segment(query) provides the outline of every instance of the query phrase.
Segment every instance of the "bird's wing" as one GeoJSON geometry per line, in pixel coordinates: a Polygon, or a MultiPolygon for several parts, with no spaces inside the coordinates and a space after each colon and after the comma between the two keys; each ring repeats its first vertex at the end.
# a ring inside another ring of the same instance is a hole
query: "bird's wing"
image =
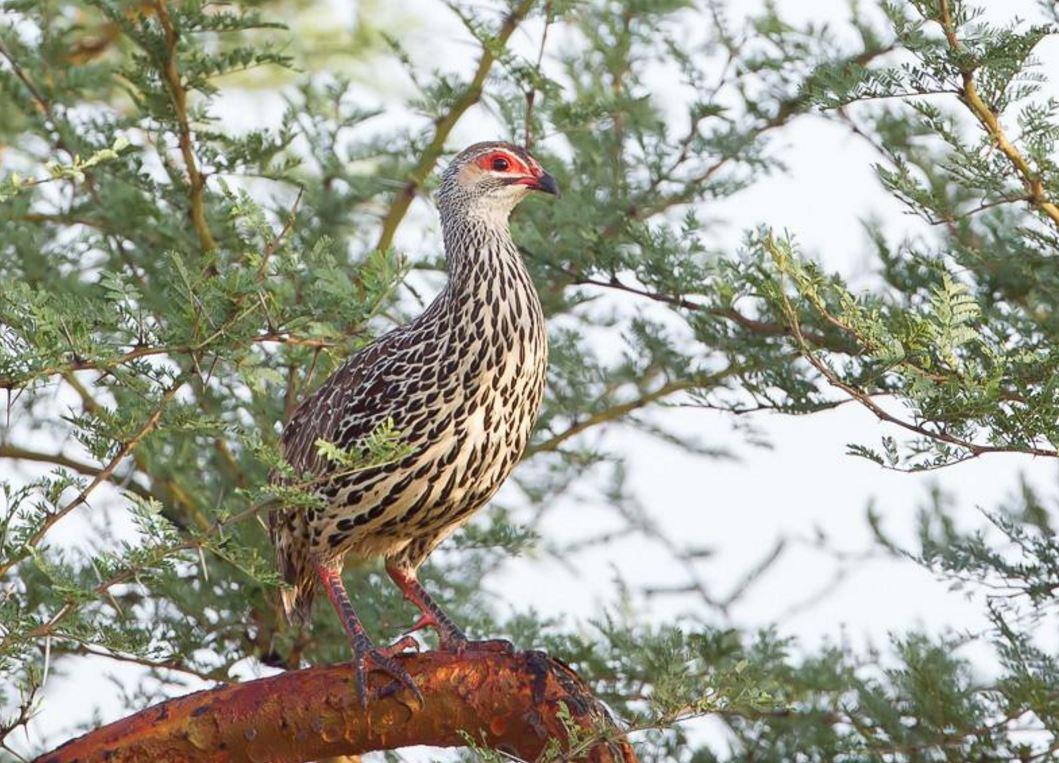
{"type": "Polygon", "coordinates": [[[298,406],[283,432],[281,446],[284,457],[298,476],[307,472],[318,475],[328,472],[330,464],[319,452],[316,443],[322,439],[346,448],[371,433],[384,414],[386,391],[386,379],[380,363],[393,348],[388,334],[356,353],[315,391],[298,406]]]}
{"type": "MultiPolygon", "coordinates": [[[[294,471],[294,481],[307,473],[323,478],[336,466],[319,453],[317,442],[322,439],[346,448],[372,432],[387,415],[393,396],[389,391],[387,358],[391,358],[402,346],[400,330],[394,330],[355,354],[298,406],[284,430],[281,440],[282,454],[294,471]]],[[[283,591],[284,607],[289,617],[307,619],[315,586],[312,562],[306,555],[308,534],[303,513],[278,506],[269,511],[269,535],[275,547],[278,568],[284,580],[293,586],[283,591]]],[[[274,471],[269,478],[272,484],[287,484],[291,479],[274,471]]]]}

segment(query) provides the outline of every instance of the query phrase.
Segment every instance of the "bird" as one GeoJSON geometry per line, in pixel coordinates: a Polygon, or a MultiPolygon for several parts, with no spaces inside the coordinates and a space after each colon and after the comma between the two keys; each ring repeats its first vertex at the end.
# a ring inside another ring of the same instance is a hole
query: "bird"
{"type": "Polygon", "coordinates": [[[325,591],[351,641],[360,704],[367,705],[365,673],[379,670],[423,700],[414,682],[393,656],[416,643],[410,632],[429,626],[438,633],[440,649],[463,651],[471,643],[421,584],[416,573],[431,552],[491,499],[519,461],[537,419],[545,388],[548,354],[546,323],[539,297],[508,226],[512,209],[534,191],[559,196],[557,181],[525,149],[510,142],[494,141],[473,144],[458,154],[442,174],[435,194],[446,260],[447,281],[423,313],[358,350],[296,408],[281,434],[281,452],[290,470],[271,479],[278,485],[308,476],[314,501],[310,508],[280,507],[269,512],[269,532],[284,586],[281,590],[282,607],[292,623],[307,622],[316,592],[325,591]],[[365,631],[342,582],[341,571],[346,557],[384,558],[386,572],[421,614],[407,634],[391,646],[377,647],[365,631]],[[392,427],[404,446],[399,459],[362,469],[344,470],[321,451],[320,441],[352,448],[383,426],[392,427]]]}

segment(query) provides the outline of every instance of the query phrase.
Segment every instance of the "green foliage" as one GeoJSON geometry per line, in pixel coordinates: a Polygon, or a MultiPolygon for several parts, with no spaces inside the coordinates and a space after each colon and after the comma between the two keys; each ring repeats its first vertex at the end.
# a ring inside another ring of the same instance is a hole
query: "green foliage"
{"type": "MultiPolygon", "coordinates": [[[[1032,631],[1054,611],[1059,559],[1050,504],[1025,488],[1015,505],[987,513],[986,530],[960,530],[941,496],[923,513],[919,551],[899,550],[872,517],[881,550],[917,561],[983,603],[996,674],[982,675],[962,650],[972,637],[896,632],[888,645],[862,654],[843,642],[810,653],[778,633],[717,626],[732,604],[785,549],[779,545],[726,601],[710,596],[695,567],[708,553],[666,536],[628,489],[626,454],[601,432],[621,427],[709,458],[728,453],[665,428],[651,412],[670,403],[737,414],[763,410],[805,415],[846,403],[865,406],[889,425],[881,444],[852,443],[849,451],[893,470],[932,470],[999,451],[1055,459],[1059,445],[1059,104],[1043,96],[1033,53],[1057,19],[987,25],[969,3],[934,0],[882,3],[879,28],[854,4],[846,27],[791,24],[774,4],[740,22],[709,0],[449,3],[484,79],[422,61],[404,27],[373,3],[360,3],[355,32],[319,27],[320,2],[131,3],[118,0],[10,0],[0,30],[0,388],[8,398],[0,445],[6,469],[0,503],[0,740],[9,752],[36,707],[48,674],[87,659],[132,662],[144,670],[143,685],[125,688],[129,705],[168,695],[188,681],[237,680],[240,662],[283,667],[348,658],[337,621],[321,611],[310,632],[283,622],[261,514],[269,505],[306,506],[312,499],[277,453],[277,424],[350,353],[419,309],[438,280],[437,243],[409,253],[388,243],[420,222],[401,204],[430,186],[462,104],[482,101],[508,138],[538,137],[533,150],[565,189],[561,204],[524,204],[512,222],[549,314],[552,360],[543,417],[506,502],[463,530],[423,575],[469,630],[543,647],[575,667],[628,724],[645,760],[1047,760],[1059,739],[1059,664],[1032,631]],[[718,206],[784,169],[779,136],[808,114],[844,127],[877,151],[879,183],[927,226],[902,238],[869,221],[875,280],[860,293],[771,230],[768,209],[734,252],[720,232],[718,206]],[[550,623],[527,611],[503,617],[481,584],[513,554],[539,554],[575,567],[581,555],[626,536],[658,544],[687,577],[695,615],[652,626],[619,578],[619,599],[593,623],[550,623]],[[558,504],[574,500],[607,504],[609,529],[574,541],[555,535],[548,522],[558,504]],[[532,51],[500,33],[507,23],[533,30],[532,51]],[[678,97],[664,103],[654,94],[661,67],[678,97]],[[400,86],[371,87],[376,71],[401,72],[400,86]],[[268,473],[287,473],[291,487],[269,492],[268,473]],[[247,118],[241,107],[253,95],[268,118],[247,118]],[[713,717],[721,743],[688,721],[713,717]]],[[[396,633],[409,611],[375,564],[348,569],[370,632],[396,633]]],[[[402,457],[402,435],[386,425],[351,450],[317,442],[324,457],[350,469],[402,457]]]]}
{"type": "Polygon", "coordinates": [[[399,459],[408,453],[408,449],[402,442],[401,433],[395,429],[392,420],[385,421],[356,446],[351,448],[342,448],[322,439],[316,441],[315,446],[318,453],[338,466],[353,469],[388,463],[399,459]]]}

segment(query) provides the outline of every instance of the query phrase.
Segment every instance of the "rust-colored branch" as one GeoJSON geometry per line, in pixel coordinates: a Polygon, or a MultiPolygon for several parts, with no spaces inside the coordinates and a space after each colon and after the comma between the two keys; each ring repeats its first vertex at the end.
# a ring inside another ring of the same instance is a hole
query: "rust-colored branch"
{"type": "Polygon", "coordinates": [[[597,743],[581,760],[603,763],[636,762],[635,753],[585,684],[567,667],[539,652],[507,653],[475,649],[462,655],[448,652],[400,655],[400,659],[426,697],[424,706],[409,705],[406,693],[378,698],[377,691],[390,683],[385,675],[369,675],[372,697],[366,710],[358,705],[353,668],[347,664],[312,668],[196,693],[163,703],[89,733],[37,758],[37,763],[74,763],[150,761],[154,763],[267,761],[289,763],[417,745],[446,747],[467,746],[468,740],[528,760],[536,760],[553,739],[569,750],[571,738],[560,717],[566,707],[579,737],[595,735],[612,741],[597,743]]]}

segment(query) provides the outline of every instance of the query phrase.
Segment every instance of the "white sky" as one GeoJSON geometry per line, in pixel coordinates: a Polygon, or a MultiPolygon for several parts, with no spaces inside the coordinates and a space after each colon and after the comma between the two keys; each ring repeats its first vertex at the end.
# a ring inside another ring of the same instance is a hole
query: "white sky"
{"type": "MultiPolygon", "coordinates": [[[[746,448],[726,415],[682,409],[661,414],[660,418],[679,430],[696,434],[711,444],[735,447],[743,459],[735,462],[704,460],[623,430],[612,430],[607,441],[631,454],[631,483],[645,507],[674,537],[718,552],[699,569],[713,592],[722,597],[780,536],[807,539],[820,527],[836,547],[854,553],[871,547],[864,509],[873,499],[887,529],[899,540],[912,541],[917,509],[926,502],[929,487],[936,484],[956,497],[957,519],[968,527],[983,524],[975,508],[990,508],[1014,491],[1020,472],[1055,497],[1055,464],[1025,457],[993,456],[930,474],[909,475],[890,472],[844,454],[846,442],[874,444],[885,431],[867,411],[848,406],[809,417],[756,416],[753,422],[775,446],[770,450],[746,448]]],[[[920,626],[932,631],[984,628],[983,610],[912,564],[879,559],[855,563],[840,585],[816,606],[792,615],[785,614],[828,586],[836,569],[835,560],[798,543],[731,614],[740,626],[776,624],[781,633],[797,636],[809,650],[823,642],[843,640],[858,646],[883,643],[888,633],[920,626]]],[[[783,133],[782,146],[791,174],[768,180],[710,211],[728,220],[733,243],[743,229],[762,223],[790,231],[828,266],[858,276],[869,265],[867,244],[859,220],[871,213],[902,229],[910,223],[876,181],[869,166],[877,157],[844,130],[809,118],[783,133]]],[[[582,558],[576,576],[554,562],[531,558],[514,561],[489,587],[499,601],[521,611],[529,605],[572,624],[586,622],[614,597],[614,570],[631,583],[663,583],[683,580],[663,552],[641,541],[618,543],[582,558]]],[[[52,683],[33,734],[47,736],[89,717],[90,706],[98,698],[104,720],[121,713],[116,688],[85,673],[97,670],[131,678],[135,671],[100,662],[52,683]]],[[[419,28],[409,28],[405,44],[423,58],[464,48],[444,41],[463,34],[450,16],[429,13],[419,28]]],[[[567,505],[553,511],[544,532],[560,537],[585,535],[606,514],[591,506],[567,505]]],[[[789,17],[844,20],[846,6],[838,0],[789,0],[779,5],[789,17]]],[[[496,136],[494,124],[481,108],[468,113],[449,143],[454,146],[496,136]]],[[[687,599],[659,598],[644,606],[646,614],[662,623],[683,612],[714,618],[687,599]]],[[[1029,0],[986,3],[991,12],[1033,18],[1035,4],[1029,0]]],[[[266,110],[241,103],[231,119],[267,119],[266,110]]],[[[530,27],[516,35],[516,44],[535,49],[540,29],[530,27]]],[[[352,23],[352,14],[341,0],[334,0],[334,23],[352,23]]],[[[1041,48],[1042,58],[1059,63],[1059,46],[1053,38],[1041,48]]],[[[422,230],[398,241],[413,252],[424,243],[422,230]]],[[[415,215],[432,220],[433,210],[419,202],[415,215]]],[[[422,4],[405,0],[395,13],[422,8],[422,4]]],[[[749,5],[730,0],[733,20],[749,5]]],[[[436,754],[423,752],[414,759],[438,759],[436,754]]]]}

